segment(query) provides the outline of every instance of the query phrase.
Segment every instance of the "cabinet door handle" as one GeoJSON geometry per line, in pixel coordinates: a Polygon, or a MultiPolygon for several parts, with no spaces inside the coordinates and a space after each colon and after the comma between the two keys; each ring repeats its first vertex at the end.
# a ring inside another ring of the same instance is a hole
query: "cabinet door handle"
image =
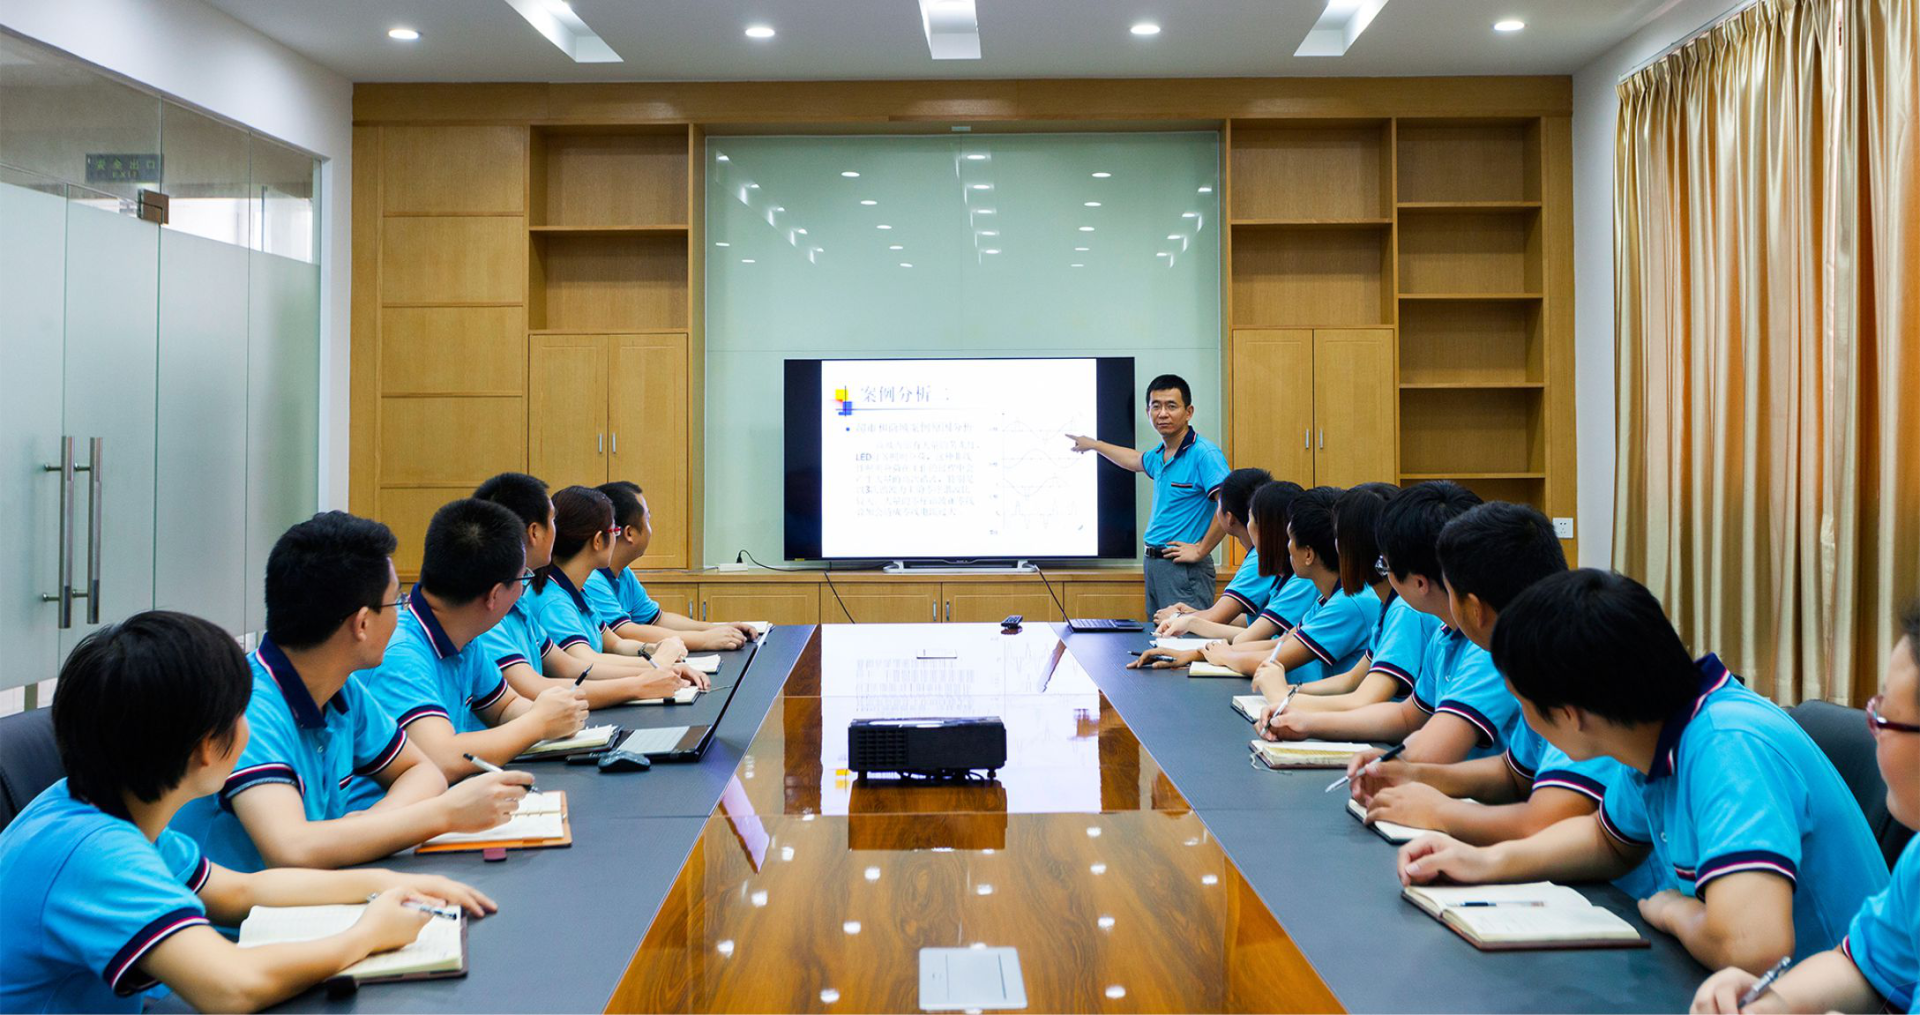
{"type": "Polygon", "coordinates": [[[701,602],[701,618],[703,622],[706,621],[710,604],[707,602],[701,602]]]}
{"type": "Polygon", "coordinates": [[[930,603],[930,620],[937,622],[939,619],[939,603],[936,601],[930,603]]]}
{"type": "Polygon", "coordinates": [[[618,452],[617,447],[617,432],[611,432],[610,443],[610,450],[612,454],[617,456],[618,452]]]}
{"type": "Polygon", "coordinates": [[[1324,435],[1324,428],[1319,431],[1318,449],[1324,449],[1325,444],[1324,435]]]}
{"type": "Polygon", "coordinates": [[[695,601],[690,599],[687,603],[686,615],[690,618],[694,615],[695,609],[695,601]]]}
{"type": "Polygon", "coordinates": [[[604,454],[605,450],[605,434],[596,434],[596,454],[604,454]]]}
{"type": "Polygon", "coordinates": [[[1312,450],[1312,428],[1310,427],[1303,432],[1303,449],[1308,450],[1312,450]]]}
{"type": "Polygon", "coordinates": [[[945,622],[951,622],[951,615],[952,611],[951,606],[951,601],[946,601],[946,609],[945,622]]]}

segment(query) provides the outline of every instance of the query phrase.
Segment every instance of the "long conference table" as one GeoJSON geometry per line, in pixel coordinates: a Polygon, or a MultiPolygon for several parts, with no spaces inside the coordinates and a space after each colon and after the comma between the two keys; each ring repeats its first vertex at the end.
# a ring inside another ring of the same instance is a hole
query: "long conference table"
{"type": "Polygon", "coordinates": [[[1394,848],[1350,817],[1327,772],[1270,772],[1248,762],[1249,723],[1229,706],[1243,682],[1124,669],[1144,634],[1072,634],[1062,625],[1033,624],[1010,636],[990,624],[778,626],[757,643],[722,656],[719,691],[684,706],[635,706],[594,713],[628,728],[720,722],[700,761],[621,775],[556,763],[532,765],[541,789],[567,791],[574,844],[485,863],[477,853],[394,856],[381,865],[468,880],[501,903],[500,913],[471,923],[465,978],[370,986],[340,998],[313,989],[281,1007],[290,1011],[497,1012],[916,1011],[921,947],[1016,947],[1031,1011],[1683,1011],[1704,971],[1671,939],[1644,926],[1631,900],[1609,885],[1581,886],[1588,898],[1636,924],[1650,949],[1481,953],[1398,897],[1394,848]],[[995,779],[957,784],[855,779],[846,769],[846,725],[857,717],[1002,716],[1010,757],[995,779]]]}

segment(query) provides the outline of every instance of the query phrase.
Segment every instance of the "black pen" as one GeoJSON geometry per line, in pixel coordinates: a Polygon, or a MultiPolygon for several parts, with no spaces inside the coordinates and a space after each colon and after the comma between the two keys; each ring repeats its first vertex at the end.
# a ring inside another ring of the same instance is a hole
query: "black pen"
{"type": "MultiPolygon", "coordinates": [[[[1374,765],[1392,760],[1400,755],[1406,748],[1406,742],[1404,741],[1389,749],[1379,757],[1362,766],[1362,773],[1374,765]]],[[[1323,792],[1329,792],[1351,781],[1352,775],[1344,775],[1327,786],[1323,792]]]]}
{"type": "Polygon", "coordinates": [[[574,687],[579,688],[590,673],[593,666],[591,663],[575,680],[574,687]]]}
{"type": "MultiPolygon", "coordinates": [[[[463,753],[463,757],[477,767],[489,773],[508,774],[507,770],[491,763],[470,753],[463,753]]],[[[536,787],[530,782],[526,788],[528,793],[538,792],[536,787]]]]}

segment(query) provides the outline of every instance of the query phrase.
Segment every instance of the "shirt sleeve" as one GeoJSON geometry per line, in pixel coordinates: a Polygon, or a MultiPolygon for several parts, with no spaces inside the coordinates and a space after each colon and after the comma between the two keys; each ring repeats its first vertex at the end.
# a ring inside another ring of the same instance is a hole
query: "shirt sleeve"
{"type": "Polygon", "coordinates": [[[1370,620],[1378,615],[1367,609],[1364,601],[1341,593],[1325,608],[1319,610],[1292,633],[1323,665],[1334,666],[1341,660],[1349,659],[1366,645],[1370,634],[1370,620]]]}
{"type": "MultiPolygon", "coordinates": [[[[1608,789],[1624,771],[1620,763],[1612,758],[1598,757],[1576,762],[1552,744],[1541,741],[1543,748],[1540,752],[1531,788],[1536,792],[1544,788],[1563,789],[1583,795],[1597,803],[1603,800],[1608,789]]],[[[1520,726],[1525,726],[1524,720],[1520,720],[1520,726]]],[[[1540,740],[1537,734],[1533,734],[1534,739],[1540,740]]]]}
{"type": "Polygon", "coordinates": [[[452,722],[451,710],[458,703],[443,701],[436,673],[436,662],[419,643],[410,641],[403,644],[397,639],[390,643],[380,667],[365,672],[364,687],[402,729],[423,718],[434,716],[452,722]]]}
{"type": "Polygon", "coordinates": [[[1645,806],[1643,789],[1633,781],[1623,779],[1608,787],[1597,815],[1604,831],[1618,841],[1631,846],[1647,848],[1652,846],[1652,833],[1645,806]]]}
{"type": "Polygon", "coordinates": [[[1697,848],[1695,895],[1702,895],[1712,881],[1724,875],[1746,871],[1760,871],[1777,874],[1796,884],[1802,834],[1798,817],[1807,811],[1807,789],[1797,773],[1779,753],[1758,736],[1730,730],[1710,740],[1711,758],[1682,759],[1678,778],[1686,778],[1687,818],[1692,824],[1697,848]]]}
{"type": "Polygon", "coordinates": [[[582,591],[597,623],[604,627],[614,627],[628,619],[627,612],[622,607],[614,589],[604,576],[596,571],[589,578],[582,591]]]}
{"type": "Polygon", "coordinates": [[[385,769],[399,754],[407,742],[407,734],[380,704],[365,693],[356,676],[351,676],[340,692],[353,720],[354,775],[370,777],[385,769]]]}
{"type": "Polygon", "coordinates": [[[1222,595],[1235,601],[1244,613],[1254,618],[1267,604],[1271,597],[1273,578],[1258,574],[1259,561],[1257,555],[1249,554],[1238,567],[1232,579],[1222,595]]]}
{"type": "Polygon", "coordinates": [[[494,706],[508,692],[508,685],[503,673],[481,656],[469,655],[461,659],[462,674],[465,678],[468,691],[467,706],[477,715],[494,706]]]}
{"type": "Polygon", "coordinates": [[[209,924],[204,907],[192,890],[188,876],[169,867],[191,862],[194,872],[204,861],[191,843],[166,842],[165,853],[129,827],[96,832],[80,844],[49,888],[42,917],[44,933],[75,961],[101,976],[117,996],[127,997],[153,987],[158,982],[135,967],[160,942],[188,927],[209,924]]]}
{"type": "Polygon", "coordinates": [[[1543,754],[1549,749],[1544,740],[1525,723],[1524,718],[1516,715],[1509,728],[1506,739],[1505,761],[1509,768],[1523,779],[1531,783],[1538,773],[1543,754]]]}
{"type": "Polygon", "coordinates": [[[1517,703],[1508,690],[1489,653],[1475,645],[1468,644],[1456,656],[1453,672],[1447,675],[1435,712],[1453,714],[1469,722],[1478,732],[1481,747],[1499,747],[1510,724],[1517,716],[1517,703]]]}
{"type": "Polygon", "coordinates": [[[546,597],[538,604],[537,617],[547,636],[551,638],[560,649],[565,650],[576,644],[586,644],[590,647],[597,647],[580,614],[567,595],[557,593],[546,597]]]}
{"type": "Polygon", "coordinates": [[[1890,884],[1879,893],[1869,898],[1855,917],[1840,948],[1888,1003],[1889,1010],[1912,1011],[1920,993],[1920,837],[1909,842],[1895,868],[1890,884]]]}
{"type": "Polygon", "coordinates": [[[1223,452],[1216,448],[1210,448],[1199,464],[1199,486],[1210,495],[1215,494],[1231,470],[1223,452]]]}
{"type": "Polygon", "coordinates": [[[1153,448],[1141,453],[1142,473],[1151,480],[1157,479],[1164,466],[1163,457],[1160,446],[1156,444],[1153,448]]]}
{"type": "Polygon", "coordinates": [[[633,592],[632,600],[626,604],[628,608],[628,619],[637,624],[650,624],[657,620],[662,612],[662,607],[652,598],[643,585],[629,573],[626,577],[626,584],[630,585],[633,592]]]}
{"type": "Polygon", "coordinates": [[[288,785],[304,796],[306,787],[294,763],[301,751],[298,733],[289,716],[280,711],[283,705],[257,690],[246,711],[250,731],[247,743],[217,797],[220,807],[231,810],[231,800],[240,793],[257,786],[275,783],[288,785]]]}
{"type": "Polygon", "coordinates": [[[156,844],[164,863],[172,876],[186,886],[189,892],[196,894],[204,887],[211,874],[212,864],[204,855],[198,843],[190,836],[169,828],[163,830],[156,844]]]}
{"type": "Polygon", "coordinates": [[[525,644],[524,631],[523,626],[512,614],[493,628],[481,635],[475,642],[471,650],[479,653],[481,657],[503,676],[512,665],[522,664],[533,666],[538,670],[537,660],[528,657],[529,646],[525,644]]]}
{"type": "Polygon", "coordinates": [[[1397,601],[1390,605],[1370,648],[1371,661],[1369,673],[1379,672],[1391,677],[1399,686],[1401,696],[1413,694],[1421,670],[1427,643],[1433,631],[1421,621],[1425,615],[1397,601]]]}

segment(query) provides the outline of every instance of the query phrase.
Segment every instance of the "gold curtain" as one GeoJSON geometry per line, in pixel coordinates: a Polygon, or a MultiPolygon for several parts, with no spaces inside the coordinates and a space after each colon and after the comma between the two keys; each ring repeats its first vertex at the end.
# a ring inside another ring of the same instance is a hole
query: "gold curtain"
{"type": "Polygon", "coordinates": [[[1815,696],[1860,704],[1874,692],[1898,607],[1920,591],[1920,317],[1913,305],[1920,292],[1920,150],[1914,0],[1765,0],[1621,85],[1615,171],[1617,427],[1615,566],[1649,584],[1695,651],[1718,651],[1736,671],[1784,703],[1815,696]]]}

